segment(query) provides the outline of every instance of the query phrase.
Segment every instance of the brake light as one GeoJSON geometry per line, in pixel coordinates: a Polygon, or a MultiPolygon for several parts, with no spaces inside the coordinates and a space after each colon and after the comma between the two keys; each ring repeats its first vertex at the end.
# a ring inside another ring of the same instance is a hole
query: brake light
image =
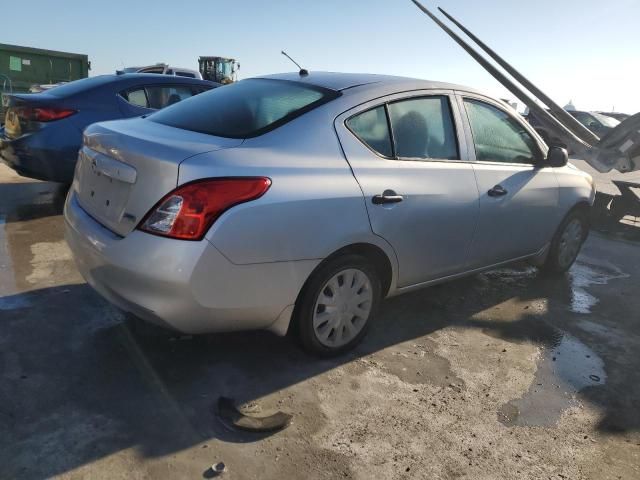
{"type": "Polygon", "coordinates": [[[51,107],[20,107],[15,110],[19,118],[29,121],[48,122],[66,118],[76,113],[76,110],[51,107]]]}
{"type": "Polygon", "coordinates": [[[238,178],[223,178],[202,180],[183,185],[167,195],[149,212],[139,225],[139,229],[146,232],[167,237],[186,240],[201,240],[216,219],[233,206],[257,199],[266,193],[271,184],[271,179],[264,177],[240,177],[238,178]]]}

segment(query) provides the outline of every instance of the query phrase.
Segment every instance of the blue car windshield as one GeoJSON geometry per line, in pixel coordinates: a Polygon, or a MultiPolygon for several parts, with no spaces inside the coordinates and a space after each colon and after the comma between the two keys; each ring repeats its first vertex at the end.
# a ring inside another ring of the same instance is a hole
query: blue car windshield
{"type": "Polygon", "coordinates": [[[247,79],[203,93],[162,110],[148,117],[151,121],[182,129],[230,138],[245,138],[258,136],[281,125],[306,112],[339,96],[338,92],[315,86],[292,81],[269,79],[247,79]]]}

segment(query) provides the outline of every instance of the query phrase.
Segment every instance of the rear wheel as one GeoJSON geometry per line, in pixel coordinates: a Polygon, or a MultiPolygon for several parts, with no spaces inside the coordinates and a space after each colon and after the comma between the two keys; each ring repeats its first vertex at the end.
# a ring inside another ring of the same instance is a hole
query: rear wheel
{"type": "Polygon", "coordinates": [[[380,302],[381,283],[377,272],[365,258],[359,255],[350,254],[329,261],[315,272],[306,284],[296,307],[295,320],[299,338],[304,348],[309,351],[324,356],[330,356],[339,354],[354,347],[364,336],[376,312],[380,302]]]}
{"type": "Polygon", "coordinates": [[[569,213],[560,226],[553,239],[548,256],[542,270],[552,273],[564,273],[573,265],[588,234],[589,223],[587,213],[579,210],[575,210],[569,213]]]}

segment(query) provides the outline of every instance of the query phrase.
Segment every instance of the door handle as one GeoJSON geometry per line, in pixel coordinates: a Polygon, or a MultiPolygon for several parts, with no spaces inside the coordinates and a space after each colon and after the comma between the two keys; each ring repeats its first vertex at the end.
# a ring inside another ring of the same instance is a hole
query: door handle
{"type": "Polygon", "coordinates": [[[376,205],[398,203],[404,200],[402,195],[397,195],[395,191],[391,190],[385,190],[382,195],[375,195],[372,199],[372,203],[376,205]]]}
{"type": "Polygon", "coordinates": [[[508,192],[505,188],[498,184],[499,185],[496,185],[487,192],[489,196],[493,197],[497,197],[506,195],[508,192]]]}

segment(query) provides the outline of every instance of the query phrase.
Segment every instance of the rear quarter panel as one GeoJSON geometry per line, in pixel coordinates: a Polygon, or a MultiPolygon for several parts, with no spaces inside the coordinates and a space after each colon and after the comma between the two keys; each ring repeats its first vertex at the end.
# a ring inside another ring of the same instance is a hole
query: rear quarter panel
{"type": "Polygon", "coordinates": [[[180,165],[179,184],[202,178],[232,176],[265,176],[271,178],[272,184],[268,192],[258,200],[233,207],[215,222],[206,238],[233,263],[242,264],[319,259],[325,258],[342,247],[356,243],[368,243],[378,246],[387,254],[395,272],[395,258],[389,245],[371,230],[362,192],[344,157],[333,126],[334,115],[326,104],[265,135],[244,141],[240,147],[191,157],[180,165]]]}

